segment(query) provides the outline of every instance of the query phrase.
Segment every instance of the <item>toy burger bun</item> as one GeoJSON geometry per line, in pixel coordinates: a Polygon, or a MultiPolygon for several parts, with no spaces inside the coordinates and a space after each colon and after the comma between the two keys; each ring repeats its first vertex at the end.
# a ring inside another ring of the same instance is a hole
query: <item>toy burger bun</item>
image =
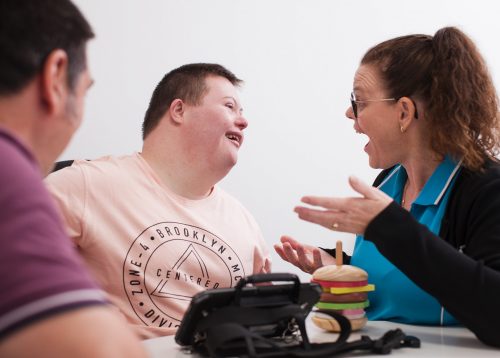
{"type": "Polygon", "coordinates": [[[367,281],[368,277],[367,272],[362,269],[355,266],[349,265],[328,265],[320,268],[316,270],[313,274],[313,279],[317,281],[334,282],[362,282],[367,281]]]}
{"type": "MultiPolygon", "coordinates": [[[[342,265],[341,253],[336,265],[330,265],[322,267],[315,271],[311,281],[321,285],[323,291],[320,300],[316,305],[316,308],[322,311],[335,311],[345,316],[350,321],[352,330],[358,330],[366,325],[367,320],[364,309],[369,306],[369,302],[367,298],[367,292],[374,290],[374,285],[368,283],[368,276],[367,272],[357,267],[350,265],[342,265]]],[[[316,312],[312,318],[313,322],[321,328],[329,331],[340,332],[340,327],[336,320],[329,315],[316,312]]],[[[341,245],[337,244],[337,252],[342,253],[341,245]]]]}

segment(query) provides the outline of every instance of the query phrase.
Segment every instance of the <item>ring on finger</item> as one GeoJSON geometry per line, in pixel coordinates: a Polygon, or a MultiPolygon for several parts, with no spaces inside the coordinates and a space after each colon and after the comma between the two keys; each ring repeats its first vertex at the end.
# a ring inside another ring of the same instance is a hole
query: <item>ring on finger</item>
{"type": "Polygon", "coordinates": [[[333,230],[337,230],[339,227],[340,226],[338,222],[333,222],[333,225],[332,223],[331,227],[333,230]]]}

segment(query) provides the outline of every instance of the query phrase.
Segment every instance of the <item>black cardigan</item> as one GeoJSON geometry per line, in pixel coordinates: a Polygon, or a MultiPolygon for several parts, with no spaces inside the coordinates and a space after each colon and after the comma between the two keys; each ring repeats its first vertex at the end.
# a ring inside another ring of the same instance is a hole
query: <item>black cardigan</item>
{"type": "MultiPolygon", "coordinates": [[[[462,168],[455,183],[443,218],[439,238],[412,217],[409,213],[394,201],[368,224],[364,238],[373,242],[381,253],[421,288],[436,298],[448,312],[469,329],[484,343],[500,347],[500,163],[493,161],[487,161],[484,171],[475,172],[462,168]]],[[[373,185],[378,186],[392,168],[380,172],[373,185]]],[[[336,250],[324,250],[334,255],[336,250]]],[[[346,263],[350,258],[343,253],[346,263]]]]}

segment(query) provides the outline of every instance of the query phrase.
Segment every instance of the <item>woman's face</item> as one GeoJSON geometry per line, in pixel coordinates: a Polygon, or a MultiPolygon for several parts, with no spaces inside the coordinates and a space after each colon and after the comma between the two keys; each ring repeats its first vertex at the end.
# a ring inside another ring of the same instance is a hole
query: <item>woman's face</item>
{"type": "Polygon", "coordinates": [[[354,121],[354,128],[357,133],[368,135],[369,141],[364,148],[369,157],[369,164],[372,168],[383,169],[388,168],[401,161],[404,148],[401,142],[401,133],[398,120],[399,112],[396,100],[386,100],[390,97],[387,92],[383,87],[383,83],[376,67],[372,65],[361,65],[355,73],[353,91],[357,107],[357,118],[355,118],[351,105],[346,112],[346,116],[354,121]]]}

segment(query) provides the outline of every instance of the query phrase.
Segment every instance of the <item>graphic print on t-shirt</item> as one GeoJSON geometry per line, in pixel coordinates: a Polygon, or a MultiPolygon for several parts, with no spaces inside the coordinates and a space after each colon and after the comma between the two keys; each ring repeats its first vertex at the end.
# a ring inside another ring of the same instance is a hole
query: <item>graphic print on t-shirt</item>
{"type": "Polygon", "coordinates": [[[239,279],[245,276],[244,270],[241,260],[228,244],[212,233],[201,228],[185,224],[173,222],[163,222],[154,225],[143,231],[133,242],[128,252],[124,263],[123,272],[124,287],[130,303],[135,313],[145,325],[169,328],[177,327],[193,295],[205,289],[221,287],[233,287],[239,279]]]}

